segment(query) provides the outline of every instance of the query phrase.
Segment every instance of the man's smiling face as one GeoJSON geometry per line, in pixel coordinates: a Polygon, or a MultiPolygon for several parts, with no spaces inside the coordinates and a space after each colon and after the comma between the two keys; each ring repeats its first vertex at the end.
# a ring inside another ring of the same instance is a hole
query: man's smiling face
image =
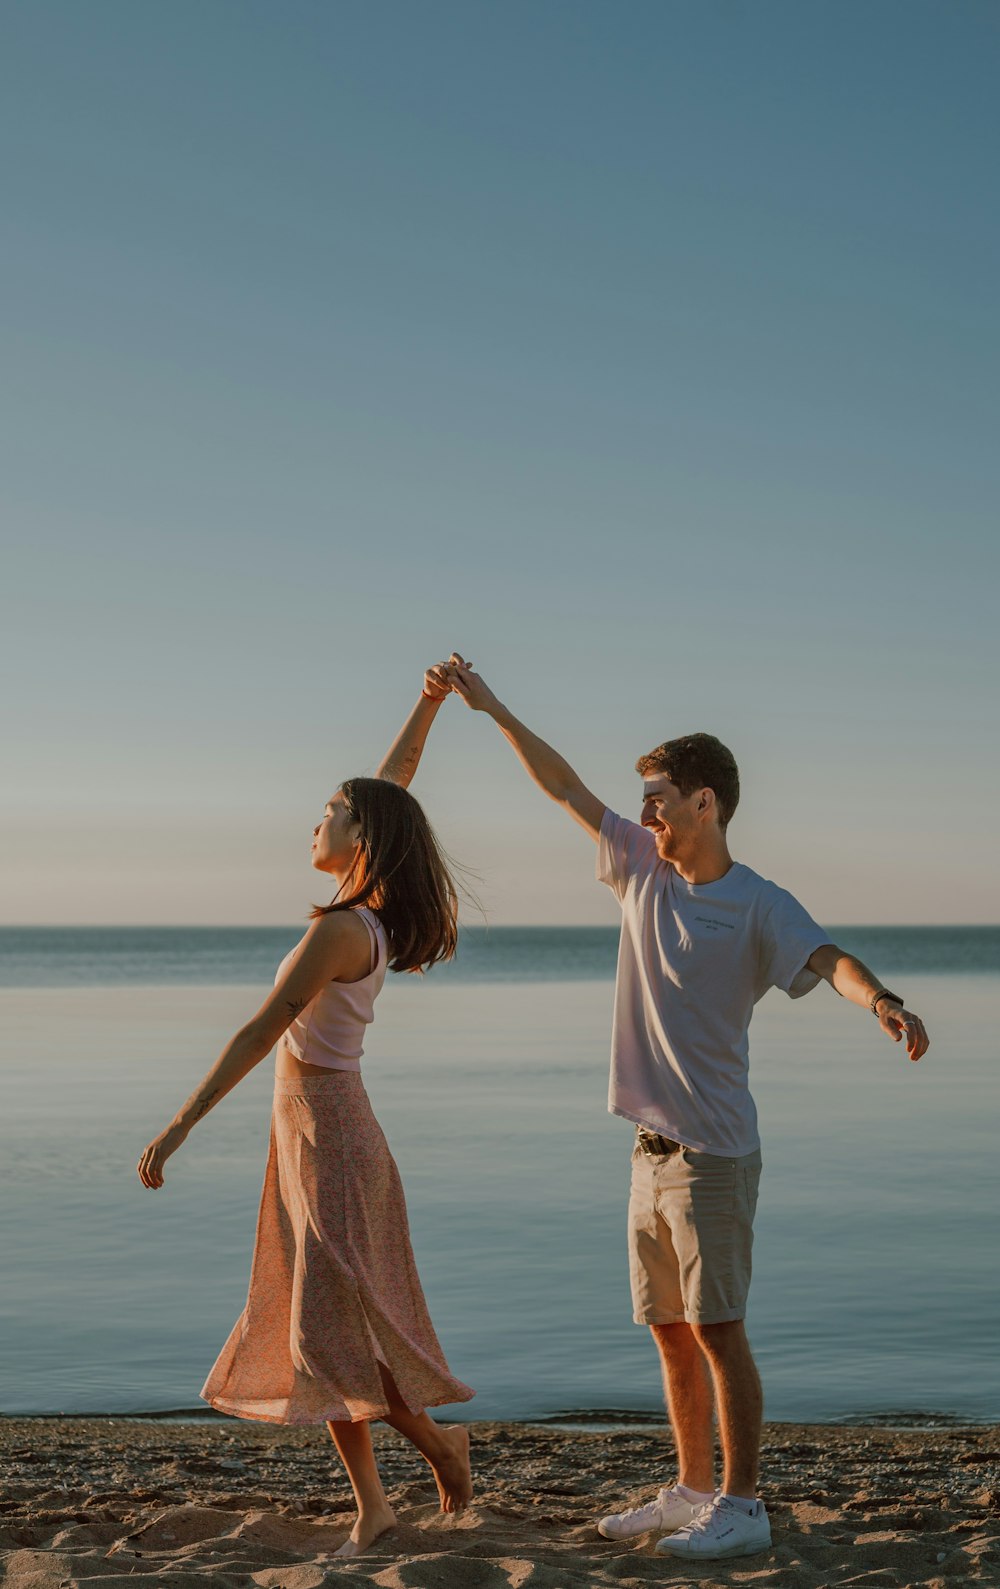
{"type": "Polygon", "coordinates": [[[641,823],[654,834],[657,853],[664,860],[680,859],[687,854],[698,839],[701,826],[697,814],[703,791],[697,790],[685,797],[665,773],[652,771],[644,777],[641,823]]]}

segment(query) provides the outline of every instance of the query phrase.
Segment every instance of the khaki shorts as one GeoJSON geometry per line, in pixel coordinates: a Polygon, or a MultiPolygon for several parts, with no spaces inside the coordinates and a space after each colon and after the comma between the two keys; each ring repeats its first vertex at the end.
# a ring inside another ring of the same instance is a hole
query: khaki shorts
{"type": "Polygon", "coordinates": [[[649,1156],[636,1145],[632,1158],[632,1176],[628,1220],[629,1263],[634,1316],[636,1324],[718,1323],[744,1319],[751,1274],[752,1231],[761,1167],[760,1150],[740,1158],[721,1157],[680,1146],[670,1155],[649,1156]]]}

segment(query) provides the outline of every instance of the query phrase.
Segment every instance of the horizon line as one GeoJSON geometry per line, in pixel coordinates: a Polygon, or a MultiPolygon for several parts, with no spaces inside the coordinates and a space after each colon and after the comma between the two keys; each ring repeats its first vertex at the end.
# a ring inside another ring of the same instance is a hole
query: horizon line
{"type": "MultiPolygon", "coordinates": [[[[303,921],[281,922],[78,922],[53,921],[49,922],[0,922],[0,931],[94,930],[121,931],[183,931],[202,930],[249,931],[294,929],[301,926],[303,921]]],[[[984,930],[1000,930],[1000,922],[950,921],[930,922],[834,922],[828,924],[829,929],[866,930],[937,930],[957,928],[984,930]]],[[[581,930],[619,931],[617,924],[600,922],[544,922],[460,924],[460,929],[481,931],[510,930],[524,931],[581,930]]]]}

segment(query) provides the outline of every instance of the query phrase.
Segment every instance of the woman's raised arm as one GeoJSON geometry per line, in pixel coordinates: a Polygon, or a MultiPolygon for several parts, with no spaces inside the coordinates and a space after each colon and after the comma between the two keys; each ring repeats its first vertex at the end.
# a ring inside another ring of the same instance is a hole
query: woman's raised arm
{"type": "Polygon", "coordinates": [[[377,769],[376,777],[389,780],[404,788],[408,787],[417,769],[431,727],[442,704],[451,692],[450,663],[439,662],[426,670],[421,694],[396,738],[377,769]]]}

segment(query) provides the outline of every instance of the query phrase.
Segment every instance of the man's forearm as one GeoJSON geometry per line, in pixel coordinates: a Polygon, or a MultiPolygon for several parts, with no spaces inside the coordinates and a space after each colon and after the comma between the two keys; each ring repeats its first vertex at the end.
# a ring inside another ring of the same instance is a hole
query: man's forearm
{"type": "Polygon", "coordinates": [[[443,700],[433,700],[422,693],[399,733],[377,769],[376,777],[389,780],[404,788],[408,787],[418,767],[428,734],[443,700]]]}
{"type": "Polygon", "coordinates": [[[896,1042],[905,1041],[908,1058],[918,1060],[929,1048],[929,1040],[922,1020],[912,1012],[906,1009],[898,995],[889,993],[884,984],[856,957],[846,954],[835,945],[827,944],[814,951],[807,963],[809,968],[829,982],[837,993],[859,1006],[872,1008],[884,1032],[896,1042]],[[886,992],[886,997],[875,999],[879,992],[886,992]]]}
{"type": "Polygon", "coordinates": [[[826,945],[810,958],[811,967],[827,980],[837,993],[859,1006],[869,1007],[876,994],[885,987],[884,983],[857,958],[844,952],[834,945],[826,945]]]}
{"type": "Polygon", "coordinates": [[[534,782],[552,799],[561,805],[595,840],[599,839],[606,807],[582,782],[570,764],[549,745],[530,730],[511,713],[472,669],[453,653],[452,687],[472,710],[485,713],[494,720],[534,782]]]}
{"type": "Polygon", "coordinates": [[[499,702],[490,714],[532,778],[553,800],[565,803],[570,792],[580,784],[579,777],[567,761],[549,745],[530,730],[499,702]]]}

